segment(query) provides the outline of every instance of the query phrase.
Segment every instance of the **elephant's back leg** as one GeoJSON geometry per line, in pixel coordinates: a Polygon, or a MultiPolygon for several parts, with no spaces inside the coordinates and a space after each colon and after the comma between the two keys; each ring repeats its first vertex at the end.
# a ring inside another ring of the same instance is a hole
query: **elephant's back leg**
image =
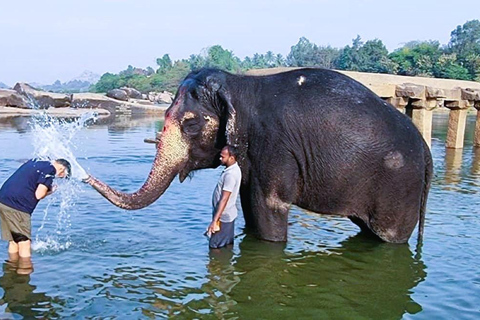
{"type": "Polygon", "coordinates": [[[379,182],[375,198],[374,206],[368,216],[368,224],[371,230],[384,241],[395,243],[403,243],[407,242],[413,231],[418,221],[421,209],[423,188],[425,187],[422,177],[418,174],[399,174],[393,175],[387,175],[379,182]]]}

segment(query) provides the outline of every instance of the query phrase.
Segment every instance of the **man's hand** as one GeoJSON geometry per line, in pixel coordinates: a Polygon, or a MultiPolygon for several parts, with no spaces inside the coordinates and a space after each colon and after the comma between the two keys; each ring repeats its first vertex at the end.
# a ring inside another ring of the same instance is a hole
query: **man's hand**
{"type": "Polygon", "coordinates": [[[218,221],[212,221],[208,227],[207,230],[207,235],[209,236],[214,233],[219,231],[220,229],[220,222],[218,221]]]}

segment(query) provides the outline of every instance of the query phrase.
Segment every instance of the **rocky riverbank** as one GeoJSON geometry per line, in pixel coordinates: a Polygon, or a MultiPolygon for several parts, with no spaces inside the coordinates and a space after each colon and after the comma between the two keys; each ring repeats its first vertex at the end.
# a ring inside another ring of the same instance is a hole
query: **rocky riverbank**
{"type": "MultiPolygon", "coordinates": [[[[95,110],[99,115],[122,114],[162,114],[170,104],[164,101],[153,99],[154,93],[150,93],[146,98],[137,95],[135,99],[130,96],[137,93],[131,89],[121,100],[109,97],[102,94],[90,93],[82,93],[66,94],[54,93],[38,90],[25,83],[17,83],[13,89],[0,89],[0,116],[25,115],[33,115],[38,113],[45,112],[53,116],[74,117],[78,116],[87,111],[95,110]]],[[[162,93],[165,98],[167,93],[162,93]]]]}

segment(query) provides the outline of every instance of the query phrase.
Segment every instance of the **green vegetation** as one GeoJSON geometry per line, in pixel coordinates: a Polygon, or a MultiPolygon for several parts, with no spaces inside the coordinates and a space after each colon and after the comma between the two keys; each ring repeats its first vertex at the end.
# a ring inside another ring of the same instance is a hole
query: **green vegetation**
{"type": "Polygon", "coordinates": [[[101,78],[90,90],[97,92],[103,92],[124,86],[132,87],[142,92],[167,90],[174,92],[183,78],[191,71],[204,67],[213,67],[236,73],[240,73],[252,69],[280,67],[320,67],[334,69],[367,72],[467,80],[480,81],[480,20],[471,20],[452,31],[450,41],[447,45],[442,45],[437,41],[412,41],[390,53],[380,39],[369,40],[363,43],[359,35],[350,44],[341,49],[337,48],[318,46],[304,37],[300,38],[298,43],[292,46],[289,54],[285,58],[280,54],[276,54],[270,51],[264,54],[255,54],[251,57],[246,57],[242,60],[235,56],[233,52],[216,45],[209,48],[202,54],[193,54],[187,59],[172,61],[168,54],[156,60],[157,66],[156,70],[150,67],[143,69],[130,66],[118,74],[105,73],[101,78]]]}

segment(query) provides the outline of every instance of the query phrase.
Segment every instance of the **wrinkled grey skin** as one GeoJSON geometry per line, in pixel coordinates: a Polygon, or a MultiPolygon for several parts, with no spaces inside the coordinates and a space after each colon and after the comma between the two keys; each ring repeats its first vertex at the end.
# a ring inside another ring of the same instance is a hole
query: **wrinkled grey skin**
{"type": "Polygon", "coordinates": [[[358,82],[346,76],[330,70],[316,69],[301,69],[273,75],[256,77],[234,75],[214,69],[202,69],[187,76],[180,86],[177,94],[165,117],[165,125],[149,177],[139,190],[131,194],[120,193],[92,176],[87,181],[113,204],[126,209],[139,209],[149,205],[160,197],[178,173],[181,182],[194,170],[218,167],[218,153],[228,142],[240,150],[238,161],[242,171],[241,201],[247,227],[262,239],[273,241],[287,241],[288,212],[292,204],[317,213],[348,217],[363,230],[371,232],[386,242],[406,243],[419,221],[419,240],[422,236],[426,203],[432,172],[432,162],[430,150],[410,119],[396,110],[358,82]]]}

